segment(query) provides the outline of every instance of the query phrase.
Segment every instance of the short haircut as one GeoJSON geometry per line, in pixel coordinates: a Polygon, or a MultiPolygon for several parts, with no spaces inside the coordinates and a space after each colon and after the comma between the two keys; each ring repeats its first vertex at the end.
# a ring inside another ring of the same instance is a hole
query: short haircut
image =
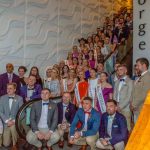
{"type": "Polygon", "coordinates": [[[93,102],[92,98],[87,96],[88,97],[84,97],[83,100],[83,101],[86,100],[90,101],[92,103],[93,102]]]}
{"type": "Polygon", "coordinates": [[[120,64],[117,68],[121,67],[125,67],[127,70],[128,68],[126,64],[120,64]]]}
{"type": "Polygon", "coordinates": [[[27,68],[24,66],[19,66],[18,71],[21,69],[25,70],[23,71],[26,72],[27,72],[27,68]]]}
{"type": "Polygon", "coordinates": [[[69,92],[63,92],[63,96],[65,94],[69,94],[71,97],[71,93],[69,92]]]}
{"type": "Polygon", "coordinates": [[[108,77],[108,73],[106,72],[101,72],[101,74],[105,74],[106,76],[107,77],[108,77]]]}
{"type": "Polygon", "coordinates": [[[144,63],[148,69],[149,67],[149,62],[147,58],[140,58],[136,60],[136,62],[140,62],[143,66],[144,63]]]}
{"type": "Polygon", "coordinates": [[[43,88],[42,91],[49,91],[47,92],[51,93],[50,89],[46,88],[43,88]]]}
{"type": "Polygon", "coordinates": [[[112,99],[110,99],[106,102],[109,103],[111,102],[115,104],[114,105],[118,106],[117,105],[117,101],[112,99]]]}
{"type": "Polygon", "coordinates": [[[10,85],[11,85],[15,88],[13,89],[17,89],[17,84],[14,82],[10,83],[9,84],[8,82],[7,87],[10,85]]]}

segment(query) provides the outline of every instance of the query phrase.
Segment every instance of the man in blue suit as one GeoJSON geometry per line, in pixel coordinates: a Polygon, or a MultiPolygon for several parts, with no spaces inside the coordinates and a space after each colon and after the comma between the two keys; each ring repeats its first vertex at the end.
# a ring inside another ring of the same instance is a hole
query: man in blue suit
{"type": "Polygon", "coordinates": [[[101,149],[111,149],[115,148],[115,150],[124,150],[124,144],[127,140],[128,134],[127,123],[125,117],[121,114],[117,112],[117,102],[114,100],[108,100],[106,104],[106,106],[107,112],[102,115],[100,128],[99,129],[99,133],[100,139],[96,142],[96,146],[101,149]]]}
{"type": "Polygon", "coordinates": [[[64,137],[63,139],[64,133],[68,133],[69,131],[70,125],[72,122],[74,118],[76,111],[75,105],[70,102],[71,100],[71,94],[67,92],[65,92],[64,94],[63,92],[62,101],[63,102],[59,102],[57,105],[58,109],[58,130],[60,137],[60,139],[59,144],[58,144],[60,148],[63,148],[64,144],[64,137]]]}
{"type": "Polygon", "coordinates": [[[98,137],[98,132],[100,124],[100,114],[93,108],[92,107],[92,99],[89,97],[85,97],[83,100],[83,108],[79,108],[77,112],[71,125],[70,132],[70,138],[69,140],[70,144],[82,145],[82,148],[79,150],[86,150],[87,144],[90,146],[91,150],[95,150],[95,147],[96,141],[98,137]],[[79,122],[81,123],[81,127],[77,129],[76,127],[79,122]]]}

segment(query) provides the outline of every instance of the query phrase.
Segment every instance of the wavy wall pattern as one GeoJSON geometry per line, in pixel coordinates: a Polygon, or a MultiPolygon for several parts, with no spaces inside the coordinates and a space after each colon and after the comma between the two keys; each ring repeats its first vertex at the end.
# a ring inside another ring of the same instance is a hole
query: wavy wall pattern
{"type": "Polygon", "coordinates": [[[5,64],[9,62],[14,63],[16,70],[19,65],[24,65],[29,68],[35,65],[39,67],[42,74],[47,65],[51,65],[66,57],[67,53],[71,48],[73,44],[77,43],[77,39],[83,37],[81,36],[87,37],[88,33],[93,33],[96,29],[96,27],[101,25],[105,17],[106,16],[110,15],[113,11],[117,11],[121,6],[120,0],[61,0],[0,0],[0,22],[1,26],[0,31],[0,73],[2,73],[5,69],[5,64]]]}

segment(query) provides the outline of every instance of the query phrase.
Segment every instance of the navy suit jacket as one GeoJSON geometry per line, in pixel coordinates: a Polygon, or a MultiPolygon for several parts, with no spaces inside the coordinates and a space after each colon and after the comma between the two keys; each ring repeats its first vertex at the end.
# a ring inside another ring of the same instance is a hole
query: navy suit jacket
{"type": "MultiPolygon", "coordinates": [[[[109,140],[112,145],[114,145],[119,142],[123,141],[126,142],[128,137],[128,133],[127,124],[125,117],[121,114],[117,112],[116,113],[116,114],[113,121],[112,128],[111,136],[112,136],[110,140],[109,140]]],[[[108,119],[108,115],[109,114],[105,113],[102,115],[100,127],[99,130],[100,139],[101,138],[110,138],[108,134],[107,133],[107,127],[108,119]]]]}
{"type": "MultiPolygon", "coordinates": [[[[83,132],[83,137],[91,136],[96,135],[99,129],[100,123],[100,116],[99,112],[98,112],[93,108],[92,107],[91,113],[87,122],[87,131],[83,131],[82,134],[83,132]]],[[[70,132],[70,136],[74,136],[74,135],[76,128],[76,127],[79,121],[82,125],[81,128],[77,129],[80,131],[84,128],[85,120],[85,114],[83,108],[79,108],[78,111],[77,111],[73,121],[71,125],[70,132]]]]}
{"type": "MultiPolygon", "coordinates": [[[[35,84],[34,89],[33,95],[29,98],[32,99],[41,98],[41,89],[42,91],[41,85],[37,84],[35,84]]],[[[27,96],[27,90],[28,86],[26,84],[24,87],[23,85],[20,89],[20,95],[23,97],[24,101],[27,96]]]]}
{"type": "MultiPolygon", "coordinates": [[[[66,109],[65,115],[67,122],[71,124],[74,118],[76,111],[75,105],[71,103],[69,103],[68,107],[66,109]]],[[[58,110],[58,124],[61,124],[63,120],[63,104],[64,103],[60,102],[57,104],[58,110]]]]}
{"type": "MultiPolygon", "coordinates": [[[[8,74],[6,73],[2,74],[0,76],[0,96],[7,94],[7,85],[9,82],[8,78],[8,74]]],[[[19,94],[20,96],[20,80],[18,75],[17,77],[17,75],[13,73],[12,82],[15,82],[17,85],[16,94],[19,94]]]]}

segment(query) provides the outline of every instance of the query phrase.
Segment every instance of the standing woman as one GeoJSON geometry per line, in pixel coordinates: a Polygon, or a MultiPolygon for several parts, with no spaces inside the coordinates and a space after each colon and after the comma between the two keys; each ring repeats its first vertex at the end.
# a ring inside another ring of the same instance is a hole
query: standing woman
{"type": "Polygon", "coordinates": [[[74,95],[74,92],[75,86],[77,82],[76,73],[74,69],[70,69],[69,72],[69,74],[67,78],[61,80],[61,85],[62,93],[65,92],[70,92],[73,99],[74,95]]]}
{"type": "Polygon", "coordinates": [[[69,68],[66,64],[62,69],[61,79],[63,79],[68,78],[69,70],[69,68]]]}
{"type": "Polygon", "coordinates": [[[96,62],[94,58],[94,52],[95,51],[91,50],[89,52],[89,60],[88,60],[90,68],[96,68],[96,62]]]}
{"type": "MultiPolygon", "coordinates": [[[[52,98],[57,97],[61,95],[61,88],[59,78],[59,71],[55,68],[53,68],[51,72],[51,79],[48,83],[46,88],[48,88],[51,92],[51,96],[52,98]]],[[[60,102],[60,98],[57,98],[52,101],[56,103],[60,102]]]]}
{"type": "Polygon", "coordinates": [[[36,84],[40,84],[42,88],[43,86],[42,80],[39,74],[39,69],[35,66],[33,66],[30,71],[29,77],[30,75],[34,75],[36,78],[36,84]]]}
{"type": "Polygon", "coordinates": [[[25,76],[26,71],[27,73],[27,68],[24,66],[19,66],[18,71],[20,83],[20,87],[21,87],[27,84],[27,82],[28,78],[26,77],[25,76]]]}
{"type": "Polygon", "coordinates": [[[88,81],[89,86],[88,91],[88,96],[90,96],[93,100],[93,105],[92,103],[93,108],[96,108],[96,102],[97,104],[96,97],[96,89],[98,82],[98,78],[96,76],[96,69],[92,68],[94,69],[90,69],[90,77],[88,81]]]}
{"type": "Polygon", "coordinates": [[[75,91],[75,97],[73,102],[76,106],[81,108],[82,106],[82,100],[84,96],[85,98],[88,94],[88,83],[85,79],[85,74],[83,70],[79,72],[78,71],[78,76],[79,80],[76,84],[75,91]]]}
{"type": "Polygon", "coordinates": [[[46,73],[44,81],[44,87],[47,87],[50,81],[51,81],[51,77],[52,67],[50,66],[49,65],[46,69],[45,75],[46,73]]]}
{"type": "Polygon", "coordinates": [[[97,106],[98,112],[99,110],[101,114],[105,112],[106,112],[106,103],[108,99],[112,99],[113,93],[113,89],[111,85],[112,84],[109,84],[107,80],[108,80],[108,74],[106,72],[102,72],[100,75],[100,80],[99,78],[97,89],[96,87],[97,99],[97,106]]]}

